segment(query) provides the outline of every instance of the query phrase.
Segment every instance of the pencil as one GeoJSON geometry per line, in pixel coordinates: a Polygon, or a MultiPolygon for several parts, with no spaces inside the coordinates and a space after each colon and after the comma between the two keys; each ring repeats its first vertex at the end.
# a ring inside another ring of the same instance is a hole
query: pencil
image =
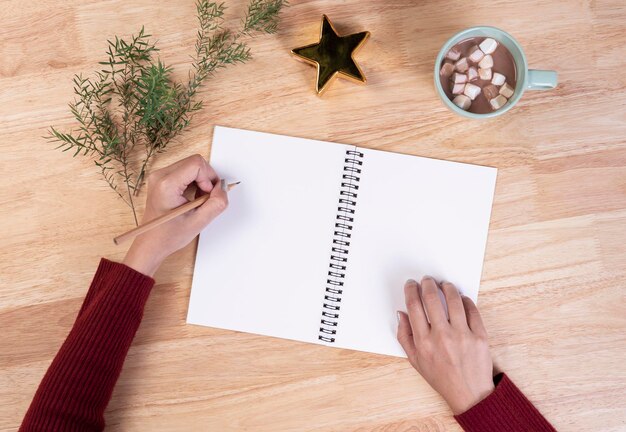
{"type": "MultiPolygon", "coordinates": [[[[128,231],[118,236],[113,239],[114,243],[118,245],[124,242],[156,227],[174,218],[200,206],[206,202],[209,198],[211,194],[206,194],[199,197],[194,200],[173,209],[153,220],[128,231]]],[[[229,191],[241,182],[227,184],[227,190],[229,191]]]]}

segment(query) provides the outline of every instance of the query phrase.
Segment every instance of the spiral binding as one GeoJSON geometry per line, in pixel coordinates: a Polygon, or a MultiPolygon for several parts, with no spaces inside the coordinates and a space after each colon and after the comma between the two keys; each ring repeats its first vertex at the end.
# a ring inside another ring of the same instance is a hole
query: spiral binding
{"type": "Polygon", "coordinates": [[[346,150],[336,218],[334,225],[330,258],[318,337],[319,340],[330,343],[335,342],[341,304],[345,274],[347,266],[350,242],[356,208],[360,178],[364,154],[355,150],[346,150]]]}

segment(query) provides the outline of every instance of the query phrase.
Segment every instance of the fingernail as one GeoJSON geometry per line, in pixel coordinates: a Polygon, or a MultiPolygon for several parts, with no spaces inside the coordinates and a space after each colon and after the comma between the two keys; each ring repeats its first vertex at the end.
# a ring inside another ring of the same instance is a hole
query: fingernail
{"type": "Polygon", "coordinates": [[[228,185],[225,179],[220,180],[221,188],[224,192],[226,192],[228,191],[228,185]]]}
{"type": "Polygon", "coordinates": [[[399,311],[397,311],[397,321],[399,325],[401,318],[400,314],[402,313],[399,311]]]}
{"type": "Polygon", "coordinates": [[[424,275],[422,279],[429,279],[434,280],[434,279],[433,277],[428,275],[424,275]]]}
{"type": "Polygon", "coordinates": [[[417,281],[411,278],[407,280],[406,283],[407,284],[417,284],[417,281]]]}

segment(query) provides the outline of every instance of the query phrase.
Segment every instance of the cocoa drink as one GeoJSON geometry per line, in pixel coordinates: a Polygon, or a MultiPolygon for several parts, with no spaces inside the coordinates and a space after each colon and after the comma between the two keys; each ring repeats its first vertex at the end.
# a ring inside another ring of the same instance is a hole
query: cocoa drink
{"type": "Polygon", "coordinates": [[[516,69],[514,59],[508,50],[503,45],[492,38],[473,37],[459,42],[449,50],[440,66],[439,78],[443,89],[450,100],[461,109],[478,114],[483,114],[498,110],[504,106],[513,95],[516,87],[516,69]]]}

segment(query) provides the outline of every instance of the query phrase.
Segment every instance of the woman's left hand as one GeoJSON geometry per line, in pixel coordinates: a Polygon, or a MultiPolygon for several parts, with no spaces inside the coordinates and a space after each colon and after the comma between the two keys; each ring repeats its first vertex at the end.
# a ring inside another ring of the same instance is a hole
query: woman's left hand
{"type": "Polygon", "coordinates": [[[145,210],[142,223],[148,222],[189,201],[183,194],[191,184],[195,183],[201,192],[210,194],[210,198],[201,206],[162,224],[138,236],[131,246],[124,260],[124,264],[144,274],[152,276],[166,257],[190,243],[200,232],[206,226],[226,209],[228,202],[226,187],[221,187],[218,175],[201,155],[194,155],[154,172],[148,177],[148,189],[145,210]]]}

